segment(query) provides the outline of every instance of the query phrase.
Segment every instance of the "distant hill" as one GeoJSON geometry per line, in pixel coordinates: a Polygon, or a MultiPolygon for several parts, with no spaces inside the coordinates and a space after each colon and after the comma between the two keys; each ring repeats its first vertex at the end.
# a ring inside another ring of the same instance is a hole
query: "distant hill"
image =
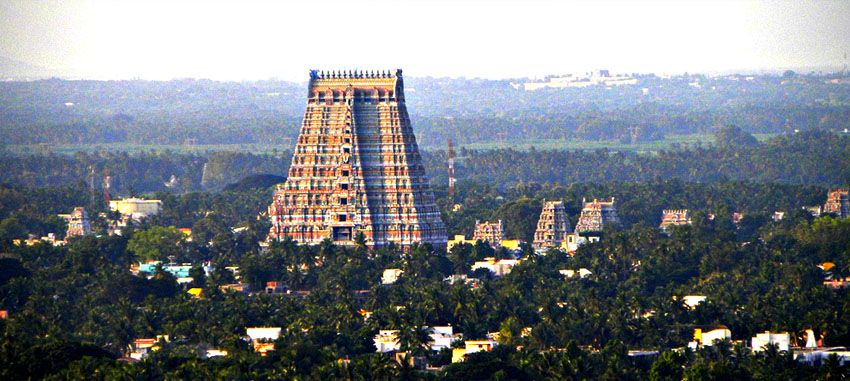
{"type": "Polygon", "coordinates": [[[269,174],[259,174],[257,175],[250,175],[237,182],[229,184],[223,188],[224,191],[246,191],[254,189],[265,189],[275,185],[286,181],[285,177],[269,174]]]}

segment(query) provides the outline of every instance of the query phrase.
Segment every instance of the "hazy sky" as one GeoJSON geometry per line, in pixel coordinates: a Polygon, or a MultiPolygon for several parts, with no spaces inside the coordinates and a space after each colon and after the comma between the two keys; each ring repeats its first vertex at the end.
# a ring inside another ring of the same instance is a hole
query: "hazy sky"
{"type": "Polygon", "coordinates": [[[660,73],[746,71],[783,68],[844,65],[844,52],[850,53],[850,1],[745,2],[741,1],[564,2],[546,1],[292,1],[288,2],[128,1],[0,1],[0,56],[58,69],[69,70],[83,77],[164,79],[188,77],[228,80],[279,78],[305,81],[308,69],[380,69],[400,67],[410,76],[433,76],[507,78],[608,69],[614,72],[660,73]]]}

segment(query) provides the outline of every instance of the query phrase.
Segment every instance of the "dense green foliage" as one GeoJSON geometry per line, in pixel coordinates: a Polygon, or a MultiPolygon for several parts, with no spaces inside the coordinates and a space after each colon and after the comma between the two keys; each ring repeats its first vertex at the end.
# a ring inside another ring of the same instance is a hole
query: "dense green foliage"
{"type": "MultiPolygon", "coordinates": [[[[558,186],[527,184],[506,189],[469,183],[459,186],[455,200],[437,200],[452,232],[468,231],[475,218],[505,218],[511,238],[527,233],[543,199],[564,198],[574,222],[580,197],[618,196],[623,226],[606,229],[600,242],[584,246],[572,257],[553,251],[542,257],[525,251],[522,263],[501,279],[484,275],[478,288],[443,282],[447,275],[470,272],[470,263],[495,252],[484,245],[460,245],[449,254],[418,246],[405,254],[391,248],[368,253],[363,247],[299,246],[289,241],[274,244],[264,255],[257,245],[269,226],[253,218],[268,202],[269,189],[219,193],[162,194],[164,211],[121,236],[74,239],[66,246],[11,246],[7,237],[0,243],[3,271],[0,275],[0,307],[9,311],[10,319],[0,321],[0,378],[111,379],[329,379],[333,378],[560,379],[723,379],[736,378],[773,379],[847,377],[848,369],[831,362],[815,368],[790,361],[790,354],[770,350],[759,354],[726,344],[695,352],[671,352],[691,339],[693,328],[723,324],[731,329],[734,340],[745,340],[763,330],[788,331],[799,344],[805,329],[812,328],[827,345],[850,345],[850,289],[829,290],[821,284],[826,274],[816,266],[825,261],[836,262],[835,275],[850,274],[850,221],[827,216],[815,219],[799,210],[801,205],[823,203],[825,187],[731,182],[701,184],[674,180],[639,183],[581,184],[558,186]],[[499,330],[503,345],[435,373],[420,373],[374,351],[371,339],[378,329],[400,329],[402,346],[445,365],[445,355],[422,350],[422,327],[449,324],[469,340],[499,330]],[[127,268],[154,249],[175,251],[182,261],[212,260],[218,271],[182,287],[167,273],[158,270],[150,279],[130,275],[127,268]],[[242,281],[258,290],[268,281],[282,281],[293,290],[311,290],[304,300],[285,295],[221,293],[218,286],[234,281],[226,265],[239,265],[242,281]],[[135,364],[114,361],[133,339],[167,333],[173,339],[147,359],[135,364]],[[242,337],[249,326],[283,326],[275,351],[266,358],[253,354],[242,337]],[[694,225],[671,230],[669,237],[655,228],[662,207],[691,207],[695,212],[694,225]],[[190,225],[201,240],[157,240],[168,227],[190,225]],[[673,298],[691,294],[707,295],[709,301],[690,311],[673,298]],[[406,271],[395,285],[380,285],[381,270],[394,266],[406,271]],[[564,279],[557,270],[584,267],[593,272],[587,279],[564,279]],[[228,349],[228,357],[202,360],[201,349],[210,347],[228,349]],[[728,220],[732,210],[748,213],[739,230],[728,220]],[[661,355],[629,357],[626,349],[657,349],[661,355]],[[785,219],[775,223],[766,215],[779,207],[789,212],[785,219]],[[187,295],[186,287],[204,287],[200,300],[187,295]],[[375,312],[368,321],[356,312],[361,308],[375,312]],[[237,234],[229,229],[238,223],[249,228],[237,234]],[[445,210],[452,203],[462,204],[457,213],[445,210]],[[522,336],[523,327],[532,327],[529,336],[522,336]]],[[[73,188],[35,188],[3,187],[13,202],[1,204],[0,216],[26,216],[47,225],[48,214],[66,210],[88,199],[63,196],[73,188]],[[36,213],[45,198],[55,200],[48,211],[36,213]],[[20,196],[35,193],[32,200],[20,196]]],[[[11,236],[0,227],[0,238],[11,236]]]]}
{"type": "MultiPolygon", "coordinates": [[[[643,182],[672,178],[695,182],[723,182],[737,180],[791,184],[813,184],[827,186],[839,186],[850,183],[850,136],[820,131],[810,131],[792,135],[779,136],[759,145],[722,145],[675,147],[652,155],[608,150],[584,151],[554,150],[550,151],[501,149],[483,151],[462,149],[457,152],[455,171],[457,179],[504,188],[530,182],[564,184],[595,182],[604,183],[615,181],[643,182]]],[[[270,174],[283,177],[287,174],[291,152],[285,151],[274,154],[257,154],[234,152],[218,152],[206,154],[177,154],[168,151],[132,154],[111,152],[79,153],[72,155],[0,155],[0,172],[5,182],[33,187],[65,185],[89,181],[92,167],[96,175],[96,189],[101,190],[101,179],[107,169],[113,178],[112,195],[126,195],[168,190],[175,192],[222,189],[226,184],[235,183],[231,189],[240,190],[268,186],[277,179],[267,176],[243,178],[252,174],[270,174]]],[[[423,151],[423,160],[432,185],[439,189],[447,183],[447,155],[445,151],[423,151]]]]}
{"type": "MultiPolygon", "coordinates": [[[[832,76],[738,76],[714,77],[687,75],[670,78],[642,75],[634,85],[604,86],[526,91],[511,85],[528,79],[506,80],[431,78],[405,78],[406,99],[420,144],[426,147],[444,147],[449,138],[460,144],[506,141],[579,138],[629,143],[657,139],[670,134],[711,133],[720,126],[735,124],[750,132],[778,132],[816,128],[839,130],[850,127],[850,86],[829,82],[832,76]]],[[[297,136],[304,108],[306,84],[273,80],[252,82],[219,82],[207,80],[141,81],[69,81],[52,79],[39,82],[0,82],[0,132],[6,137],[5,144],[40,143],[140,143],[157,144],[268,143],[290,145],[297,136]]]]}

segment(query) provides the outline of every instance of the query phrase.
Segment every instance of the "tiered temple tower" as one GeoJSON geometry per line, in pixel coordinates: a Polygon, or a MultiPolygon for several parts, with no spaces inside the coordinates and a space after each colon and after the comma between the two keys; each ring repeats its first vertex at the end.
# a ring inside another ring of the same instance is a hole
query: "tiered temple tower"
{"type": "Polygon", "coordinates": [[[352,244],[357,232],[363,232],[368,246],[378,246],[393,242],[405,248],[414,243],[427,242],[437,247],[446,247],[446,231],[427,180],[404,101],[402,72],[320,72],[310,71],[307,107],[286,182],[278,187],[268,211],[273,223],[268,238],[279,240],[289,237],[302,244],[317,244],[328,237],[337,244],[352,244]]]}
{"type": "Polygon", "coordinates": [[[850,191],[843,189],[844,190],[829,191],[827,201],[824,206],[823,212],[836,214],[840,218],[846,218],[850,217],[850,191]]]}
{"type": "Polygon", "coordinates": [[[487,221],[481,222],[477,220],[476,221],[473,240],[476,241],[480,240],[488,242],[491,246],[496,247],[501,246],[501,242],[505,239],[502,219],[495,223],[492,223],[487,221]]]}
{"type": "Polygon", "coordinates": [[[552,248],[557,248],[561,246],[562,242],[566,240],[566,235],[571,232],[570,224],[567,218],[563,201],[546,201],[540,215],[534,237],[533,247],[537,250],[546,250],[552,248]]]}
{"type": "Polygon", "coordinates": [[[612,197],[610,202],[598,201],[595,199],[591,202],[587,202],[583,198],[583,208],[578,222],[576,226],[576,232],[597,231],[601,231],[604,224],[609,222],[618,223],[620,222],[616,209],[615,203],[615,199],[612,197]]]}
{"type": "Polygon", "coordinates": [[[87,212],[83,207],[75,207],[72,213],[68,217],[68,226],[66,234],[66,237],[86,236],[92,234],[87,212]]]}
{"type": "Polygon", "coordinates": [[[678,210],[663,210],[662,215],[662,220],[660,226],[661,229],[666,231],[667,226],[690,225],[692,222],[690,215],[689,210],[685,209],[680,209],[678,210]]]}

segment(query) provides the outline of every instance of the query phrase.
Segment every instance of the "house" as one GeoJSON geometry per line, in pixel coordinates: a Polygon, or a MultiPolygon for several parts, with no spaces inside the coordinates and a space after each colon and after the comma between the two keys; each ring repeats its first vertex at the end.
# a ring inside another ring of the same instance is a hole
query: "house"
{"type": "Polygon", "coordinates": [[[8,319],[8,311],[6,310],[0,310],[0,319],[8,319]]]}
{"type": "Polygon", "coordinates": [[[220,290],[223,292],[234,292],[241,293],[245,294],[250,292],[250,286],[246,284],[239,283],[220,285],[220,290]]]}
{"type": "Polygon", "coordinates": [[[400,350],[400,344],[398,338],[399,330],[380,330],[378,334],[373,338],[374,344],[376,348],[376,352],[384,353],[396,351],[400,350]]]}
{"type": "Polygon", "coordinates": [[[600,237],[596,236],[582,237],[578,232],[566,234],[566,239],[562,242],[561,249],[562,250],[570,254],[575,253],[580,246],[586,243],[591,243],[599,241],[600,237]]]}
{"type": "Polygon", "coordinates": [[[675,226],[690,225],[692,222],[692,220],[688,209],[677,209],[673,210],[662,210],[662,220],[660,226],[661,229],[666,232],[667,228],[670,226],[675,226]]]}
{"type": "Polygon", "coordinates": [[[716,341],[731,340],[731,332],[726,326],[718,326],[705,331],[699,327],[694,330],[694,340],[688,344],[688,347],[695,349],[701,346],[712,346],[716,341]]]}
{"type": "Polygon", "coordinates": [[[202,288],[191,288],[186,292],[194,298],[200,298],[202,294],[202,288]]]}
{"type": "Polygon", "coordinates": [[[255,327],[247,328],[246,326],[246,334],[249,338],[255,352],[259,353],[264,356],[270,351],[274,351],[274,341],[280,337],[281,327],[255,327]]]}
{"type": "Polygon", "coordinates": [[[165,342],[169,342],[170,340],[168,335],[158,335],[154,338],[149,338],[135,339],[131,345],[131,349],[130,358],[137,360],[140,360],[147,357],[150,352],[158,351],[159,347],[156,344],[161,341],[165,342]]]}
{"type": "Polygon", "coordinates": [[[489,351],[493,349],[498,344],[496,340],[490,339],[485,340],[469,340],[465,341],[465,347],[466,351],[465,354],[467,355],[478,352],[489,351]]]}
{"type": "Polygon", "coordinates": [[[434,326],[429,329],[430,333],[430,339],[429,343],[431,350],[435,351],[439,351],[445,348],[451,349],[452,345],[452,342],[454,338],[452,326],[434,326]]]}
{"type": "Polygon", "coordinates": [[[266,282],[265,292],[268,294],[272,294],[285,293],[287,290],[287,288],[283,282],[273,281],[268,281],[270,282],[266,282]]]}
{"type": "Polygon", "coordinates": [[[850,363],[850,350],[844,347],[835,347],[831,348],[807,348],[803,349],[795,348],[794,353],[794,360],[808,364],[818,366],[823,365],[830,357],[835,355],[840,365],[844,366],[850,363]]]}
{"type": "MultiPolygon", "coordinates": [[[[189,283],[194,280],[190,277],[190,272],[193,266],[193,263],[183,263],[181,264],[162,264],[163,270],[171,274],[177,279],[178,283],[189,283]]],[[[160,261],[151,260],[144,263],[140,263],[137,265],[133,265],[129,268],[132,274],[137,275],[142,272],[147,273],[149,278],[155,273],[156,269],[161,263],[160,261]]],[[[204,271],[206,276],[209,276],[213,268],[211,262],[207,261],[201,266],[204,271]]]]}
{"type": "Polygon", "coordinates": [[[209,358],[227,356],[228,352],[226,350],[220,349],[207,349],[204,354],[204,358],[209,358]]]}
{"type": "Polygon", "coordinates": [[[774,222],[778,222],[782,220],[784,218],[785,212],[781,211],[775,211],[772,217],[772,218],[774,222]]]}
{"type": "Polygon", "coordinates": [[[464,235],[455,235],[453,240],[448,240],[447,245],[447,251],[450,252],[454,246],[462,244],[467,244],[474,245],[476,241],[472,240],[467,240],[464,235]]]}
{"type": "Polygon", "coordinates": [[[501,243],[501,247],[503,247],[512,252],[518,252],[522,250],[521,245],[523,242],[520,240],[502,240],[501,243]]]}
{"type": "Polygon", "coordinates": [[[392,269],[385,269],[382,276],[382,284],[386,285],[393,284],[398,281],[400,277],[404,272],[403,270],[394,268],[392,269]]]}
{"type": "Polygon", "coordinates": [[[520,259],[504,259],[496,261],[494,257],[488,257],[481,261],[477,261],[471,266],[471,271],[474,271],[483,268],[488,270],[496,276],[502,276],[510,273],[513,267],[520,263],[520,259]]]}
{"type": "Polygon", "coordinates": [[[560,269],[559,272],[562,275],[567,278],[573,278],[578,273],[579,279],[583,279],[593,274],[591,271],[585,268],[581,268],[577,270],[565,269],[560,269]]]}
{"type": "Polygon", "coordinates": [[[159,213],[162,204],[162,200],[150,200],[135,198],[126,198],[122,200],[110,200],[109,203],[110,210],[117,211],[123,215],[127,215],[137,220],[143,217],[159,213]]]}
{"type": "Polygon", "coordinates": [[[464,348],[453,348],[452,351],[452,363],[457,363],[463,361],[466,354],[466,349],[464,348]]]}
{"type": "Polygon", "coordinates": [[[760,333],[751,339],[751,347],[753,352],[759,352],[764,350],[768,344],[772,344],[777,345],[779,351],[790,351],[790,335],[788,332],[780,333],[772,333],[766,330],[764,333],[760,333]]]}
{"type": "Polygon", "coordinates": [[[682,299],[684,305],[690,309],[694,309],[698,305],[702,303],[707,300],[707,297],[702,295],[685,295],[682,299]]]}

